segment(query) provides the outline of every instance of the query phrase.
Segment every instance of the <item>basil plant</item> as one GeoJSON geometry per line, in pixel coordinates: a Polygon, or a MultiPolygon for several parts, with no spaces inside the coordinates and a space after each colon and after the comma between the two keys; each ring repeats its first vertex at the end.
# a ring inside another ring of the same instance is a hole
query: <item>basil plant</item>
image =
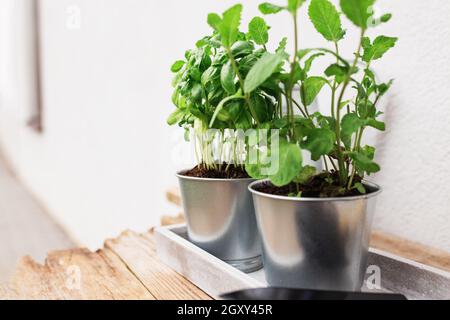
{"type": "Polygon", "coordinates": [[[212,34],[201,39],[196,44],[196,48],[186,51],[184,60],[176,61],[172,66],[172,71],[176,74],[173,82],[174,90],[172,100],[177,109],[168,118],[169,125],[177,124],[189,131],[193,128],[198,163],[209,169],[216,169],[224,163],[245,166],[245,161],[249,146],[247,139],[238,139],[237,130],[246,131],[252,129],[258,130],[263,127],[270,127],[272,122],[282,116],[280,100],[281,92],[278,79],[283,67],[284,48],[280,48],[276,54],[270,54],[265,46],[268,41],[268,27],[262,18],[256,17],[250,22],[247,33],[240,31],[242,5],[237,4],[226,11],[221,16],[213,13],[208,15],[208,23],[212,28],[212,34]]]}

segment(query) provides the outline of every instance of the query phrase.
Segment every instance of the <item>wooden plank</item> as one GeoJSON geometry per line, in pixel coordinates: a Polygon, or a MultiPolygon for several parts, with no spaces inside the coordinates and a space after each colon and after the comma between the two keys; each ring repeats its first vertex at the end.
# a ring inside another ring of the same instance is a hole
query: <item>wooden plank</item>
{"type": "Polygon", "coordinates": [[[420,263],[438,268],[446,271],[450,271],[450,253],[431,247],[392,235],[377,231],[372,233],[371,242],[371,246],[378,249],[389,252],[394,254],[420,263]]]}
{"type": "MultiPolygon", "coordinates": [[[[406,239],[402,238],[379,231],[374,231],[372,235],[370,245],[375,248],[392,253],[401,257],[409,259],[417,262],[447,271],[450,271],[450,253],[436,248],[431,247],[406,239]]],[[[181,207],[181,196],[177,187],[171,187],[166,193],[166,198],[172,203],[181,207]]],[[[163,217],[162,221],[167,222],[163,225],[170,225],[171,219],[170,217],[163,217]]],[[[173,224],[179,224],[181,219],[177,219],[173,224]]]]}
{"type": "Polygon", "coordinates": [[[0,300],[17,300],[19,296],[18,293],[12,286],[8,285],[0,285],[0,300]]]}
{"type": "Polygon", "coordinates": [[[181,196],[178,187],[173,187],[166,191],[166,199],[171,203],[176,205],[177,206],[181,206],[182,203],[181,198],[181,196]]]}
{"type": "Polygon", "coordinates": [[[93,253],[85,249],[75,249],[73,250],[51,252],[43,265],[38,264],[29,257],[22,258],[12,280],[11,284],[21,299],[50,299],[54,300],[69,299],[96,299],[101,300],[108,299],[154,299],[154,297],[128,269],[114,253],[106,248],[93,253]]]}
{"type": "Polygon", "coordinates": [[[0,287],[0,299],[49,299],[53,300],[72,299],[122,299],[210,299],[210,297],[186,279],[159,261],[151,232],[139,235],[128,230],[116,239],[107,240],[103,249],[93,253],[86,249],[79,249],[51,252],[42,266],[29,257],[22,258],[9,285],[0,287]]]}
{"type": "Polygon", "coordinates": [[[181,224],[185,222],[184,214],[181,213],[176,216],[165,216],[161,217],[161,226],[167,226],[172,225],[181,224]]]}
{"type": "Polygon", "coordinates": [[[185,278],[162,263],[157,257],[155,245],[153,241],[153,236],[149,233],[141,235],[130,231],[126,231],[119,238],[105,241],[105,246],[119,256],[128,269],[133,273],[158,300],[195,299],[209,299],[211,298],[185,278]]]}

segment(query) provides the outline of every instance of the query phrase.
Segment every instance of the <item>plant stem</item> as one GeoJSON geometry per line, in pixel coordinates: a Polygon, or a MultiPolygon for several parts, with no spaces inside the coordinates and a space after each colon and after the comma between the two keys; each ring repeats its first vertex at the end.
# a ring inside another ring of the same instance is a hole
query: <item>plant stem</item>
{"type": "Polygon", "coordinates": [[[298,102],[293,99],[292,100],[292,101],[298,108],[302,114],[305,118],[309,117],[308,112],[307,114],[307,110],[306,107],[304,111],[301,106],[298,102]]]}
{"type": "MultiPolygon", "coordinates": [[[[335,117],[335,98],[337,87],[337,83],[336,78],[335,76],[333,83],[332,89],[331,106],[331,115],[334,119],[335,117]]],[[[339,49],[337,41],[335,41],[334,44],[335,44],[336,58],[336,63],[339,63],[339,49]]],[[[338,109],[341,106],[337,106],[338,109]]]]}
{"type": "Polygon", "coordinates": [[[293,59],[291,65],[291,71],[288,86],[286,89],[287,102],[288,116],[290,124],[290,133],[292,137],[295,124],[294,116],[293,99],[293,94],[295,70],[297,61],[298,43],[299,42],[298,35],[298,25],[297,12],[293,13],[294,29],[294,52],[293,59]]]}
{"type": "MultiPolygon", "coordinates": [[[[354,151],[358,151],[361,149],[361,145],[362,137],[364,131],[364,127],[362,127],[357,134],[354,147],[354,151]]],[[[356,174],[356,168],[353,164],[352,172],[347,186],[347,190],[350,190],[352,186],[354,178],[356,174]]]]}
{"type": "Polygon", "coordinates": [[[333,159],[329,156],[328,155],[329,160],[333,167],[336,172],[338,171],[338,170],[335,164],[333,159]]]}
{"type": "Polygon", "coordinates": [[[361,34],[359,43],[358,48],[356,52],[354,61],[343,84],[343,87],[339,96],[336,113],[336,133],[337,149],[337,153],[339,169],[339,178],[341,186],[346,186],[347,184],[348,174],[345,168],[345,164],[341,148],[341,130],[340,126],[341,116],[339,105],[340,106],[349,83],[351,78],[351,75],[357,64],[362,46],[362,42],[365,32],[364,27],[361,31],[361,34]]]}
{"type": "Polygon", "coordinates": [[[323,159],[323,160],[325,167],[325,169],[328,173],[329,171],[329,170],[326,156],[324,154],[323,159]]]}

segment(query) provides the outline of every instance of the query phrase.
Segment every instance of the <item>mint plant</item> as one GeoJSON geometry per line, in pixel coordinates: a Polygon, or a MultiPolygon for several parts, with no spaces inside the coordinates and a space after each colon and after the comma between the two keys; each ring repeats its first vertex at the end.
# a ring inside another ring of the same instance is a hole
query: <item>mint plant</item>
{"type": "MultiPolygon", "coordinates": [[[[287,94],[286,126],[289,130],[288,140],[290,144],[296,144],[302,148],[310,151],[312,160],[323,160],[327,171],[317,174],[312,167],[295,165],[295,170],[282,167],[290,164],[296,157],[287,155],[290,161],[280,161],[280,171],[289,171],[283,182],[269,177],[274,185],[281,187],[289,185],[288,192],[295,195],[301,195],[303,189],[309,189],[315,195],[326,197],[362,193],[366,192],[362,181],[364,176],[380,171],[379,165],[374,162],[375,148],[363,144],[363,137],[368,127],[384,131],[386,126],[378,117],[383,113],[377,110],[380,99],[388,91],[392,84],[392,80],[380,84],[371,66],[384,56],[388,50],[395,46],[397,38],[380,35],[373,40],[366,36],[368,29],[390,20],[391,14],[382,15],[378,20],[373,17],[373,6],[376,0],[340,0],[340,9],[350,22],[360,30],[360,35],[353,59],[349,61],[340,55],[339,46],[346,34],[342,26],[341,13],[329,0],[312,0],[309,5],[308,15],[316,30],[332,45],[332,49],[324,48],[298,49],[298,39],[294,38],[295,55],[290,66],[290,77],[284,81],[284,89],[287,94]],[[307,109],[325,87],[331,92],[330,110],[329,114],[316,113],[310,114],[307,109]],[[312,60],[319,58],[331,58],[331,62],[321,75],[310,75],[312,60]],[[298,102],[291,94],[292,87],[298,87],[301,95],[298,102]],[[294,115],[292,105],[298,107],[299,115],[294,115]],[[315,189],[311,190],[307,184],[314,185],[315,189]]],[[[259,8],[263,14],[273,14],[286,11],[292,16],[296,38],[298,33],[297,15],[307,1],[289,1],[287,7],[264,2],[259,8]]],[[[250,169],[251,175],[261,178],[255,171],[250,169]]]]}

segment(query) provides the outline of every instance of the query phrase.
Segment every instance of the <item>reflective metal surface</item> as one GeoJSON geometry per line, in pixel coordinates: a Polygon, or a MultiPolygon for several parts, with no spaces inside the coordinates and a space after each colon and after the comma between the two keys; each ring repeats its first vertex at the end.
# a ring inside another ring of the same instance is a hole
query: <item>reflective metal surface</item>
{"type": "Polygon", "coordinates": [[[177,176],[179,180],[181,195],[188,228],[188,236],[191,241],[201,248],[241,270],[247,272],[252,272],[262,267],[260,238],[258,232],[251,193],[248,190],[248,186],[254,179],[211,179],[187,177],[181,171],[177,176]]]}
{"type": "Polygon", "coordinates": [[[253,194],[258,225],[262,239],[264,268],[267,281],[271,286],[282,287],[324,290],[345,291],[360,291],[365,273],[371,227],[376,201],[376,197],[381,191],[379,186],[368,182],[364,183],[368,191],[367,195],[355,197],[321,199],[317,198],[296,198],[275,196],[255,191],[254,187],[264,182],[259,181],[251,184],[248,188],[253,194]]]}

